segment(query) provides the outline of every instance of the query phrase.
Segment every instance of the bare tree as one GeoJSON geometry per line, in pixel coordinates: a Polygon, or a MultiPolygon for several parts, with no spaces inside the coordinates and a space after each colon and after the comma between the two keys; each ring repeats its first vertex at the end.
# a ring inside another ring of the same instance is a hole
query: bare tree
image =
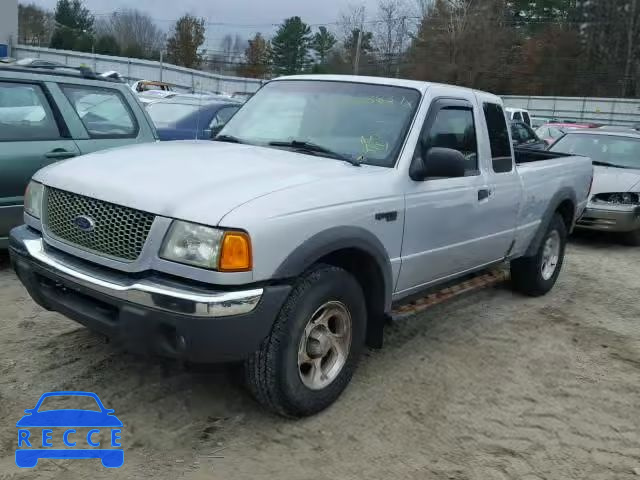
{"type": "Polygon", "coordinates": [[[38,6],[34,3],[28,4],[18,4],[18,41],[23,44],[32,45],[48,45],[54,30],[55,24],[54,25],[53,13],[38,6]]]}
{"type": "Polygon", "coordinates": [[[408,37],[408,29],[407,18],[409,11],[408,6],[401,0],[380,0],[378,6],[378,12],[375,32],[375,43],[376,49],[381,58],[383,67],[383,74],[390,75],[394,68],[394,62],[397,68],[397,66],[406,46],[408,37]]]}
{"type": "Polygon", "coordinates": [[[103,20],[96,25],[97,35],[110,35],[115,38],[122,51],[122,55],[131,57],[146,58],[154,56],[163,48],[165,41],[165,34],[159,29],[150,16],[138,10],[132,9],[125,9],[114,12],[110,15],[107,20],[103,20]]]}
{"type": "Polygon", "coordinates": [[[346,11],[341,14],[338,23],[339,30],[343,41],[348,41],[351,37],[354,31],[363,31],[366,18],[366,13],[364,5],[349,5],[346,11]]]}
{"type": "Polygon", "coordinates": [[[430,9],[433,5],[433,0],[415,0],[415,9],[418,17],[421,19],[426,17],[430,9]]]}

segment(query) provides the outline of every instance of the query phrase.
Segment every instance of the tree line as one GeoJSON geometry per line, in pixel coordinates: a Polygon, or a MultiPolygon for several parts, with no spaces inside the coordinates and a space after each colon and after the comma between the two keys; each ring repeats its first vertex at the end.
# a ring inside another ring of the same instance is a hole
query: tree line
{"type": "Polygon", "coordinates": [[[379,0],[377,8],[370,12],[363,7],[351,7],[330,25],[312,26],[296,16],[285,19],[274,32],[256,33],[247,39],[239,35],[226,35],[217,49],[208,52],[204,47],[207,36],[207,21],[187,14],[177,20],[169,32],[161,31],[149,15],[134,9],[119,10],[97,21],[80,0],[58,0],[55,11],[50,13],[33,4],[19,5],[19,41],[26,44],[158,60],[163,53],[167,62],[188,67],[258,78],[301,73],[355,73],[363,75],[394,76],[462,85],[504,94],[634,97],[640,94],[640,0],[379,0]]]}

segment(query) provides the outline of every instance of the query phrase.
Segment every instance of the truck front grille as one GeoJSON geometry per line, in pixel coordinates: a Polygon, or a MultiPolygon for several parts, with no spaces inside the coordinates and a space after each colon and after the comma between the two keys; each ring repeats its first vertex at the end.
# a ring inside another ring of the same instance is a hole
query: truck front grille
{"type": "Polygon", "coordinates": [[[145,212],[57,189],[47,187],[44,200],[43,225],[46,233],[55,239],[102,256],[111,257],[118,260],[133,261],[139,257],[147,238],[155,216],[145,212]]]}

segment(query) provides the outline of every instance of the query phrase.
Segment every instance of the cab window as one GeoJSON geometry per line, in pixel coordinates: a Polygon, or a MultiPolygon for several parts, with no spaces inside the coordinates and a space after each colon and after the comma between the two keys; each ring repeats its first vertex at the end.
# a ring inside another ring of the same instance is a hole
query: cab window
{"type": "Polygon", "coordinates": [[[476,130],[474,120],[472,107],[457,107],[445,107],[439,110],[430,130],[425,134],[424,143],[427,149],[435,147],[447,148],[456,150],[462,153],[466,160],[466,176],[479,175],[478,163],[476,130]]]}

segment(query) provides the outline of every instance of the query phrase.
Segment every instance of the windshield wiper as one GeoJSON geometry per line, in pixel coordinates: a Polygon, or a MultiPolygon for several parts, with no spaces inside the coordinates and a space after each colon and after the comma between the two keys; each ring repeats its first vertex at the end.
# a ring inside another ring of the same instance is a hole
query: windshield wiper
{"type": "Polygon", "coordinates": [[[288,147],[312,154],[322,154],[332,158],[344,161],[356,166],[362,165],[360,159],[354,159],[345,155],[340,154],[320,145],[311,142],[296,140],[290,141],[273,141],[268,143],[268,145],[276,147],[288,147]]]}
{"type": "Polygon", "coordinates": [[[623,168],[627,169],[633,167],[624,166],[611,163],[602,161],[594,160],[592,161],[593,165],[602,166],[612,167],[617,168],[623,168]]]}
{"type": "Polygon", "coordinates": [[[232,143],[236,143],[241,144],[245,143],[244,141],[234,136],[228,135],[219,135],[213,138],[214,141],[218,141],[232,143]]]}

